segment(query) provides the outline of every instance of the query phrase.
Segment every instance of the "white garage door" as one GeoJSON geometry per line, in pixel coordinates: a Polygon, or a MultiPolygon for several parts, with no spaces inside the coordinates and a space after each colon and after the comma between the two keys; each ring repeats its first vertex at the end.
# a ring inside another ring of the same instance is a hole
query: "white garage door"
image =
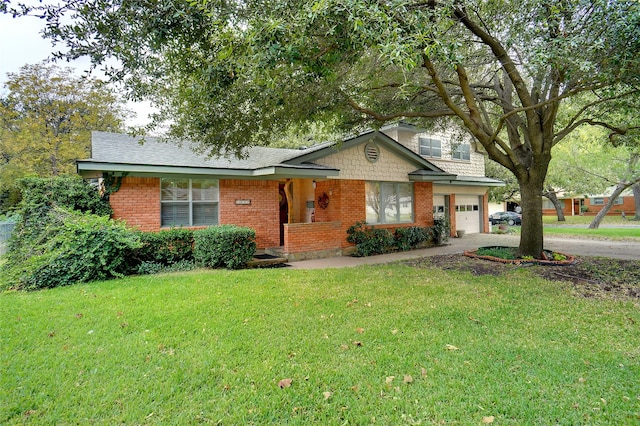
{"type": "Polygon", "coordinates": [[[467,233],[478,233],[482,231],[480,227],[482,222],[481,218],[482,210],[480,202],[480,197],[476,195],[460,195],[456,194],[455,202],[456,218],[456,230],[463,230],[467,233]]]}

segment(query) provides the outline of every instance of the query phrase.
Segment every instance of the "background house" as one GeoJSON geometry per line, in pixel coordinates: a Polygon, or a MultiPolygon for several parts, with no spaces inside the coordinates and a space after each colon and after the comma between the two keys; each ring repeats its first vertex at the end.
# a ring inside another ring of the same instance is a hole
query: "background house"
{"type": "MultiPolygon", "coordinates": [[[[598,214],[609,200],[614,188],[612,187],[603,193],[592,195],[575,195],[563,194],[558,196],[558,200],[562,205],[565,216],[579,215],[594,216],[598,214]]],[[[616,200],[607,215],[611,216],[615,215],[619,216],[624,212],[627,217],[633,217],[636,213],[635,200],[631,189],[630,188],[622,192],[622,193],[616,200]]],[[[550,200],[543,198],[543,215],[556,215],[556,210],[550,200]]]]}
{"type": "Polygon", "coordinates": [[[451,220],[452,231],[486,232],[488,228],[487,187],[502,183],[482,176],[484,158],[463,150],[459,159],[445,147],[439,163],[413,150],[412,140],[420,142],[419,133],[399,125],[379,131],[371,131],[337,143],[327,143],[300,150],[257,147],[249,148],[243,158],[221,156],[210,158],[197,154],[197,147],[187,142],[176,144],[145,137],[144,142],[126,135],[96,132],[92,136],[92,158],[78,161],[78,172],[85,177],[101,178],[110,189],[110,201],[116,217],[144,231],[180,226],[195,228],[217,224],[234,224],[255,228],[258,248],[276,250],[291,259],[339,255],[348,247],[346,230],[358,221],[389,229],[410,226],[431,226],[436,215],[451,220]],[[469,174],[454,173],[454,166],[462,170],[469,170],[469,174]]]}

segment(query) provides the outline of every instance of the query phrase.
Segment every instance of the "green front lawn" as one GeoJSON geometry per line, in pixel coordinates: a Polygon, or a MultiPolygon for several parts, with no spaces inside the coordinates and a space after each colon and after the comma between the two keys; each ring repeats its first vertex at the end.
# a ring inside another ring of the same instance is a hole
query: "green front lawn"
{"type": "MultiPolygon", "coordinates": [[[[591,223],[595,216],[569,216],[567,215],[564,222],[558,222],[556,215],[550,216],[545,215],[542,222],[546,225],[587,225],[591,223]]],[[[631,220],[632,216],[630,216],[626,219],[622,219],[620,215],[616,214],[617,215],[605,216],[601,224],[604,225],[640,225],[640,222],[631,220]]]]}
{"type": "Polygon", "coordinates": [[[5,293],[0,295],[0,424],[196,424],[310,424],[484,424],[637,424],[640,420],[640,312],[637,303],[573,297],[569,286],[536,278],[524,268],[502,277],[476,277],[466,273],[388,265],[331,270],[291,270],[197,271],[179,274],[137,277],[30,293],[5,293]]]}
{"type": "Polygon", "coordinates": [[[544,226],[544,234],[547,236],[558,236],[565,235],[581,237],[596,238],[619,239],[640,239],[640,227],[635,228],[633,227],[607,228],[589,229],[585,227],[560,227],[544,226]]]}

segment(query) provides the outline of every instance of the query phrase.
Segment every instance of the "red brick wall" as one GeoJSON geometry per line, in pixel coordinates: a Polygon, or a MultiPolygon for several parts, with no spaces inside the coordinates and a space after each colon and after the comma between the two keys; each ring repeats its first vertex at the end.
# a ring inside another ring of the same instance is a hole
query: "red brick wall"
{"type": "Polygon", "coordinates": [[[433,224],[433,184],[430,182],[416,182],[414,185],[414,217],[415,221],[414,225],[423,227],[432,226],[433,224]]]}
{"type": "MultiPolygon", "coordinates": [[[[219,220],[220,224],[233,224],[250,227],[256,231],[256,242],[259,247],[279,246],[279,222],[278,185],[277,181],[237,180],[220,180],[220,191],[219,220]],[[251,200],[251,205],[235,205],[235,199],[251,200]]],[[[143,231],[157,231],[161,229],[160,198],[160,178],[124,177],[120,190],[110,195],[110,202],[114,211],[113,218],[126,220],[127,224],[143,231]]]]}
{"type": "MultiPolygon", "coordinates": [[[[561,199],[559,201],[562,206],[562,210],[566,217],[567,216],[571,216],[572,214],[572,208],[573,206],[572,199],[561,199]]],[[[548,209],[543,208],[542,210],[542,214],[545,215],[551,216],[552,215],[557,215],[555,208],[546,208],[548,209]]]]}
{"type": "Polygon", "coordinates": [[[259,248],[280,246],[279,215],[279,193],[277,181],[242,180],[224,179],[220,181],[220,224],[234,224],[251,228],[256,231],[256,243],[259,248]],[[251,200],[251,205],[235,205],[236,200],[251,200]]]}
{"type": "Polygon", "coordinates": [[[316,222],[314,223],[299,223],[285,224],[285,230],[284,253],[299,253],[337,249],[341,247],[343,236],[340,222],[316,222]]]}
{"type": "Polygon", "coordinates": [[[350,245],[346,240],[347,235],[346,230],[358,221],[366,220],[365,190],[365,181],[361,180],[329,180],[317,182],[315,193],[315,222],[341,222],[341,246],[346,247],[350,245]],[[318,206],[318,197],[325,193],[329,198],[329,204],[327,208],[323,209],[318,206]]]}
{"type": "MultiPolygon", "coordinates": [[[[351,246],[346,240],[348,228],[357,222],[366,220],[365,180],[329,180],[316,183],[316,205],[315,214],[316,222],[340,221],[342,225],[342,248],[351,246]],[[324,193],[329,196],[329,206],[325,209],[318,208],[317,198],[324,193]]],[[[433,226],[433,201],[432,182],[415,182],[414,187],[414,215],[415,221],[411,223],[380,225],[375,225],[376,227],[392,230],[399,227],[420,226],[433,226]]]]}
{"type": "MultiPolygon", "coordinates": [[[[219,224],[233,224],[250,227],[256,231],[256,243],[259,248],[280,246],[279,218],[278,181],[272,181],[221,179],[220,184],[219,224]],[[236,205],[236,200],[251,200],[249,205],[236,205]]],[[[366,220],[365,191],[365,180],[329,180],[318,182],[315,191],[315,221],[318,225],[310,228],[310,236],[301,241],[299,235],[289,235],[290,252],[312,251],[324,243],[328,245],[334,244],[336,221],[340,228],[338,232],[341,247],[348,247],[346,230],[358,221],[366,220]],[[329,198],[329,204],[326,209],[318,208],[317,198],[325,192],[329,198]],[[299,247],[308,247],[303,250],[299,247]]],[[[125,177],[119,191],[111,195],[110,199],[115,218],[124,219],[130,226],[134,226],[144,231],[156,231],[160,229],[160,178],[125,177]]],[[[431,226],[433,222],[433,206],[432,183],[414,183],[414,199],[415,219],[414,223],[382,225],[377,226],[392,230],[404,226],[431,226]]],[[[329,246],[316,249],[321,250],[333,248],[329,246]]],[[[452,196],[451,201],[453,206],[456,200],[452,196]]]]}
{"type": "MultiPolygon", "coordinates": [[[[624,196],[623,199],[623,204],[613,205],[607,214],[608,215],[621,215],[621,212],[624,211],[627,217],[635,216],[635,205],[633,196],[624,196]]],[[[584,205],[588,206],[588,210],[584,215],[596,215],[605,205],[590,205],[591,200],[587,198],[583,201],[585,201],[584,205]]],[[[605,204],[609,201],[609,197],[605,197],[604,202],[605,204]]]]}
{"type": "Polygon", "coordinates": [[[113,210],[113,217],[117,219],[122,219],[126,221],[129,226],[136,227],[143,231],[156,231],[160,229],[160,178],[136,177],[125,177],[118,191],[110,195],[110,203],[113,210]]]}
{"type": "Polygon", "coordinates": [[[482,209],[483,213],[482,222],[483,220],[482,231],[484,233],[488,233],[489,231],[489,216],[488,205],[489,197],[487,192],[483,196],[483,205],[482,209]]]}

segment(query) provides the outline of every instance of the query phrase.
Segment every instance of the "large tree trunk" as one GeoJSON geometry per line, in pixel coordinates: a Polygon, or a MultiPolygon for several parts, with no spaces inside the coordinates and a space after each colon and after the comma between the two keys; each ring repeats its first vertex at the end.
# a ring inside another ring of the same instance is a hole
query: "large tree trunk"
{"type": "Polygon", "coordinates": [[[550,189],[542,195],[546,197],[552,202],[555,208],[557,216],[557,220],[561,222],[561,221],[565,221],[564,211],[563,210],[563,206],[559,201],[557,197],[557,195],[555,191],[551,189],[550,189]]]}
{"type": "Polygon", "coordinates": [[[594,218],[587,228],[592,229],[597,229],[606,215],[610,210],[613,206],[616,200],[624,190],[631,185],[627,183],[618,183],[613,193],[609,197],[607,202],[594,218]]]}
{"type": "Polygon", "coordinates": [[[632,187],[634,199],[635,209],[635,215],[634,220],[640,220],[640,182],[636,182],[632,187]]]}
{"type": "Polygon", "coordinates": [[[542,210],[542,202],[543,182],[532,180],[526,182],[520,182],[521,203],[522,211],[522,218],[521,235],[519,249],[519,255],[524,256],[532,256],[539,259],[543,250],[543,233],[542,210]]]}

